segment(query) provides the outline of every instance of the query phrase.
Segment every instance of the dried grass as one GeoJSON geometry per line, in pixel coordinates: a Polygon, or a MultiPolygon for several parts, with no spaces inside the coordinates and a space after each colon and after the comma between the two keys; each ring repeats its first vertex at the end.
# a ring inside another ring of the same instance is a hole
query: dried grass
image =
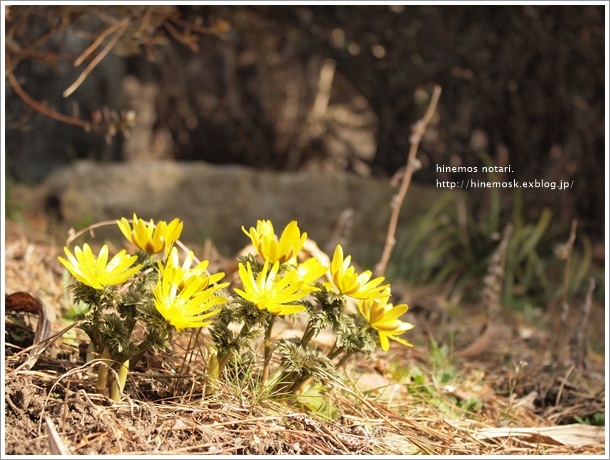
{"type": "MultiPolygon", "coordinates": [[[[605,453],[605,434],[603,428],[580,425],[556,426],[556,422],[582,410],[605,412],[603,381],[585,383],[565,373],[560,395],[554,394],[559,404],[545,409],[535,406],[531,397],[499,393],[500,380],[507,379],[503,365],[480,362],[462,362],[457,381],[449,386],[430,380],[436,401],[407,383],[378,370],[387,383],[371,390],[363,380],[372,363],[355,363],[346,379],[330,383],[323,396],[332,411],[332,417],[327,417],[324,410],[308,410],[301,404],[290,404],[259,394],[245,383],[241,389],[236,382],[221,385],[212,397],[201,397],[205,392],[197,359],[187,360],[184,352],[189,343],[178,343],[172,355],[148,357],[145,368],[132,372],[122,402],[111,406],[108,400],[94,393],[92,367],[79,360],[78,337],[73,329],[46,348],[33,368],[16,370],[31,350],[6,349],[5,370],[5,454],[46,454],[64,449],[73,454],[212,454],[297,455],[378,454],[493,455],[575,454],[600,455],[605,453]],[[483,404],[480,410],[471,411],[461,408],[459,402],[473,397],[483,404]]],[[[7,294],[17,291],[30,292],[47,305],[53,306],[58,319],[66,307],[62,274],[56,261],[61,246],[7,221],[5,286],[7,294]]],[[[417,353],[400,357],[406,364],[428,369],[417,353]]],[[[55,319],[53,333],[67,325],[55,319]]],[[[521,392],[529,393],[527,385],[521,380],[521,392]]]]}

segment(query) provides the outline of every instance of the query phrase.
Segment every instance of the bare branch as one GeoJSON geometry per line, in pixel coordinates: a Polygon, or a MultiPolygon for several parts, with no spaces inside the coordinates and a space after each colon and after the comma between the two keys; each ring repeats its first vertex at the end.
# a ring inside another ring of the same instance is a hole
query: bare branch
{"type": "Polygon", "coordinates": [[[559,358],[561,349],[562,349],[561,342],[563,334],[567,327],[568,317],[570,308],[567,300],[571,260],[572,256],[573,248],[576,236],[577,220],[573,219],[569,238],[567,242],[562,245],[559,251],[559,256],[566,259],[566,262],[564,270],[564,277],[562,289],[561,308],[560,319],[557,332],[554,337],[554,344],[552,348],[552,353],[553,361],[555,361],[559,358]]]}
{"type": "Polygon", "coordinates": [[[393,197],[391,202],[392,212],[385,244],[381,258],[375,268],[375,276],[381,276],[384,274],[393,249],[396,243],[395,236],[401,207],[408,190],[414,170],[418,148],[421,140],[436,110],[441,92],[441,86],[435,85],[429,106],[423,118],[417,121],[412,129],[411,144],[404,176],[398,193],[393,197]]]}
{"type": "Polygon", "coordinates": [[[34,99],[27,93],[23,90],[12,71],[8,70],[6,75],[12,87],[20,98],[28,105],[34,109],[47,116],[58,121],[81,127],[87,131],[91,130],[92,125],[87,121],[69,116],[56,111],[40,103],[34,99]]]}
{"type": "MultiPolygon", "coordinates": [[[[65,98],[71,95],[82,83],[94,68],[98,65],[117,43],[127,28],[130,19],[126,17],[118,24],[119,28],[118,29],[112,38],[104,48],[89,64],[81,73],[77,79],[69,88],[64,91],[63,96],[65,98]]],[[[80,57],[78,61],[80,62],[80,57]]]]}

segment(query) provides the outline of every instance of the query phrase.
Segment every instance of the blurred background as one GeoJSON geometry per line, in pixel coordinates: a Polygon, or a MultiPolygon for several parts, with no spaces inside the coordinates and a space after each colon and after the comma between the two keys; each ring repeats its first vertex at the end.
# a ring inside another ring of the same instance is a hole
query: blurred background
{"type": "Polygon", "coordinates": [[[599,277],[597,295],[603,298],[605,181],[604,6],[5,6],[6,106],[5,184],[8,218],[25,214],[34,201],[48,220],[81,227],[102,218],[132,217],[127,209],[142,210],[144,218],[172,218],[182,213],[195,218],[210,201],[190,201],[212,176],[224,178],[207,187],[225,214],[210,214],[208,221],[227,219],[232,209],[242,223],[215,222],[207,229],[200,223],[192,239],[212,237],[227,257],[238,248],[233,240],[223,245],[221,227],[255,226],[255,213],[245,219],[243,213],[268,199],[260,218],[277,218],[278,228],[293,218],[310,218],[303,210],[338,202],[324,211],[328,222],[307,221],[305,227],[321,246],[345,239],[373,241],[374,247],[352,246],[361,264],[375,263],[381,253],[389,212],[389,202],[406,161],[411,127],[427,109],[434,84],[442,86],[441,102],[418,151],[422,168],[415,173],[388,276],[401,277],[414,285],[449,283],[455,292],[479,284],[506,224],[515,227],[508,253],[504,301],[523,308],[558,301],[564,272],[560,246],[568,240],[572,220],[579,222],[570,275],[570,294],[583,294],[588,275],[599,277]],[[437,180],[570,181],[571,190],[485,189],[451,191],[437,187],[437,180]],[[200,173],[200,178],[149,170],[153,160],[229,167],[200,173]],[[325,177],[343,184],[340,192],[322,183],[294,188],[292,174],[302,183],[325,177]],[[435,165],[477,167],[478,173],[439,173],[435,165]],[[237,193],[245,199],[264,188],[269,193],[246,204],[231,204],[237,193]],[[480,172],[483,165],[511,166],[510,172],[490,174],[480,172]],[[141,189],[147,178],[156,185],[144,187],[144,195],[130,195],[130,185],[141,189]],[[293,196],[295,202],[278,204],[272,196],[293,196]],[[377,196],[363,182],[386,186],[377,196]],[[158,185],[173,178],[176,185],[171,191],[158,185]],[[119,181],[117,164],[130,173],[119,181]],[[42,192],[29,196],[26,190],[45,186],[42,192]],[[318,190],[314,203],[305,199],[318,190]],[[121,184],[106,190],[101,184],[121,184]]]}

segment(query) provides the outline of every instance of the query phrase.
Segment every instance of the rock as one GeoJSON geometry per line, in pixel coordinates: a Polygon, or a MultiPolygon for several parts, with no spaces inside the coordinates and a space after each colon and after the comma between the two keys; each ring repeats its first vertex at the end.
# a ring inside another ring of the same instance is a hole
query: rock
{"type": "MultiPolygon", "coordinates": [[[[185,223],[181,241],[200,245],[209,237],[224,256],[231,256],[244,247],[249,241],[240,228],[255,226],[257,219],[271,219],[279,233],[290,220],[297,220],[301,229],[330,254],[339,240],[347,246],[346,252],[353,254],[354,260],[377,261],[381,253],[390,216],[390,202],[397,189],[384,179],[363,178],[342,174],[288,173],[263,171],[235,165],[214,165],[206,163],[165,161],[122,163],[97,163],[83,160],[53,173],[36,193],[38,202],[54,208],[63,225],[80,229],[88,224],[125,217],[131,218],[134,211],[141,219],[168,220],[178,217],[185,223]],[[338,236],[336,230],[338,220],[347,220],[346,232],[338,236]]],[[[401,221],[397,235],[404,230],[404,225],[426,210],[444,191],[412,185],[401,213],[401,221]]],[[[121,239],[118,228],[111,226],[96,232],[96,236],[121,239]]]]}

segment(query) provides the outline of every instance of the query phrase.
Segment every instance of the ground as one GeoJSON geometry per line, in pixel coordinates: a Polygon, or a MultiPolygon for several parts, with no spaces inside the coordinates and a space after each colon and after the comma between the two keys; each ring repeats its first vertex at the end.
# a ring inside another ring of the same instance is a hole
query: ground
{"type": "Polygon", "coordinates": [[[476,339],[485,324],[485,312],[477,305],[439,312],[413,308],[410,319],[416,326],[409,338],[415,347],[392,346],[388,353],[378,353],[369,359],[361,355],[348,365],[343,380],[324,386],[310,401],[284,402],[259,393],[247,382],[235,382],[219,388],[213,396],[204,398],[197,366],[187,361],[184,352],[189,343],[177,343],[171,354],[148,356],[144,364],[131,372],[122,402],[114,404],[94,391],[92,367],[84,363],[80,351],[82,336],[66,319],[65,275],[57,260],[62,244],[36,229],[36,223],[6,221],[5,294],[28,293],[5,299],[5,402],[4,453],[11,455],[38,455],[63,452],[86,455],[109,454],[363,454],[603,454],[606,448],[604,428],[596,427],[605,411],[604,305],[593,305],[585,367],[573,366],[563,353],[554,359],[550,349],[554,332],[548,321],[505,312],[494,338],[483,350],[468,358],[452,356],[445,346],[454,336],[456,350],[476,339]],[[31,345],[41,307],[52,323],[52,340],[41,347],[31,345]],[[58,434],[49,436],[51,423],[58,434]]]}

